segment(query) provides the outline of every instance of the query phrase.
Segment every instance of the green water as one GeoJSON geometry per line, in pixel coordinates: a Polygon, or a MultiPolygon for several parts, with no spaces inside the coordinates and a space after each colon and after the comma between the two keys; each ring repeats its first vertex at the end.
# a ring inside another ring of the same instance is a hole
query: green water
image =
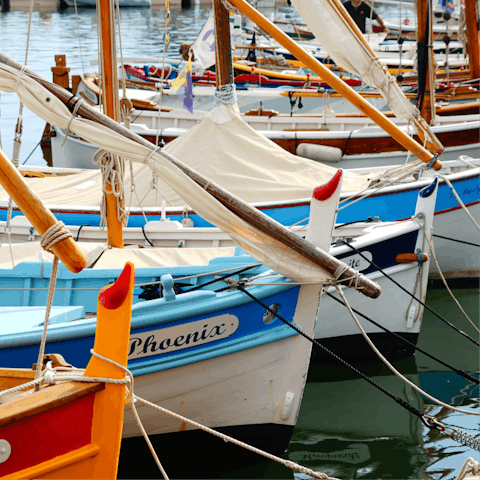
{"type": "MultiPolygon", "coordinates": [[[[417,416],[410,413],[384,394],[344,367],[328,365],[311,365],[300,412],[290,445],[283,457],[317,471],[344,479],[356,478],[369,479],[455,479],[468,456],[480,459],[479,453],[455,442],[437,431],[426,428],[417,416]]],[[[395,363],[395,367],[411,381],[431,395],[448,404],[459,406],[465,410],[479,412],[479,391],[477,386],[421,353],[412,357],[395,363]]],[[[479,354],[476,346],[446,325],[428,311],[424,316],[418,346],[448,363],[471,373],[479,370],[479,354]]],[[[459,427],[475,436],[479,429],[479,417],[450,411],[425,399],[411,387],[398,378],[383,364],[357,365],[358,368],[386,389],[423,412],[427,412],[448,425],[459,427]]],[[[427,295],[427,304],[444,317],[475,339],[479,336],[444,289],[431,289],[427,295]]],[[[274,462],[267,461],[254,467],[231,472],[222,478],[310,478],[303,474],[294,472],[274,462]]],[[[453,290],[456,296],[468,314],[478,325],[479,311],[478,288],[453,290]]]]}

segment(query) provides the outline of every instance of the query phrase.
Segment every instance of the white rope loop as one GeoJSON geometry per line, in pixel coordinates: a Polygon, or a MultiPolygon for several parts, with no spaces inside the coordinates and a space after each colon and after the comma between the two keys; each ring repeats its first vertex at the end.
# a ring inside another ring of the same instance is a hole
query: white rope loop
{"type": "Polygon", "coordinates": [[[456,479],[457,480],[463,480],[465,479],[467,475],[471,475],[478,476],[480,475],[480,463],[471,457],[469,457],[464,463],[460,472],[456,479]]]}

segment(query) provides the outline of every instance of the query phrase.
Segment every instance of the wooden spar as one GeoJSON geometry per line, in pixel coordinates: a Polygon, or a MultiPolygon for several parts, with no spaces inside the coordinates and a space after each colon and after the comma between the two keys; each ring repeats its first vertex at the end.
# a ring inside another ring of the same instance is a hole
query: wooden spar
{"type": "MultiPolygon", "coordinates": [[[[377,64],[381,65],[381,62],[377,58],[377,55],[369,44],[357,25],[350,15],[346,10],[340,0],[328,0],[329,5],[335,10],[341,20],[354,32],[357,39],[373,59],[377,59],[377,64]]],[[[418,116],[414,116],[411,120],[416,126],[418,137],[428,151],[432,153],[443,153],[444,147],[429,128],[430,121],[418,116]]],[[[430,66],[430,72],[433,72],[433,65],[430,66]]],[[[430,65],[432,61],[430,60],[430,65]]]]}
{"type": "MultiPolygon", "coordinates": [[[[373,106],[366,101],[355,91],[325,67],[316,59],[306,52],[289,37],[269,21],[244,0],[229,0],[230,3],[288,50],[300,61],[317,75],[325,80],[329,85],[346,98],[356,107],[367,115],[403,146],[423,162],[427,163],[431,161],[434,157],[431,153],[402,131],[392,122],[373,106]]],[[[436,170],[440,170],[442,166],[438,159],[432,167],[436,170]]]]}
{"type": "Polygon", "coordinates": [[[424,95],[420,110],[422,116],[428,124],[431,124],[434,112],[432,112],[432,104],[430,96],[432,92],[430,88],[432,71],[432,50],[430,47],[430,42],[432,31],[432,17],[431,0],[417,2],[417,42],[424,44],[427,51],[427,63],[423,66],[426,70],[426,79],[424,95]]]}
{"type": "Polygon", "coordinates": [[[476,0],[465,0],[465,10],[467,29],[467,39],[468,37],[467,49],[469,57],[470,71],[470,78],[475,79],[480,78],[480,58],[479,35],[479,27],[478,23],[479,19],[479,13],[476,0]]]}
{"type": "Polygon", "coordinates": [[[220,86],[232,84],[233,78],[231,50],[230,28],[229,21],[229,13],[220,0],[214,0],[215,41],[216,65],[216,82],[217,90],[220,86]]]}
{"type": "MultiPolygon", "coordinates": [[[[315,248],[312,244],[297,236],[282,225],[224,189],[210,181],[200,174],[160,149],[157,153],[180,169],[189,177],[241,218],[265,233],[269,234],[298,252],[333,275],[337,268],[342,262],[329,254],[315,248]]],[[[77,113],[84,118],[97,122],[130,139],[144,146],[152,151],[157,148],[154,145],[120,124],[110,119],[84,102],[80,106],[77,113]]],[[[71,100],[71,93],[66,90],[39,76],[30,70],[4,54],[0,53],[0,61],[20,71],[24,68],[24,74],[31,76],[66,105],[71,100]]],[[[377,284],[362,275],[359,279],[358,286],[363,288],[359,292],[374,299],[380,295],[381,289],[377,284]]],[[[339,279],[349,279],[354,270],[349,268],[339,279]]]]}
{"type": "MultiPolygon", "coordinates": [[[[0,182],[11,198],[32,224],[35,229],[42,235],[58,221],[51,211],[44,206],[40,199],[31,191],[21,175],[1,149],[0,150],[0,182]]],[[[72,272],[77,273],[81,271],[86,265],[86,259],[82,252],[78,247],[72,237],[63,240],[52,247],[53,254],[72,272]]]]}
{"type": "MultiPolygon", "coordinates": [[[[114,39],[114,29],[112,0],[99,0],[102,40],[102,53],[101,57],[103,74],[102,78],[103,86],[103,100],[106,115],[114,120],[118,120],[118,90],[116,78],[116,51],[114,39]]],[[[123,224],[119,221],[117,213],[117,197],[112,193],[107,193],[112,191],[111,185],[107,182],[106,187],[106,205],[108,245],[114,247],[123,248],[123,224]]]]}

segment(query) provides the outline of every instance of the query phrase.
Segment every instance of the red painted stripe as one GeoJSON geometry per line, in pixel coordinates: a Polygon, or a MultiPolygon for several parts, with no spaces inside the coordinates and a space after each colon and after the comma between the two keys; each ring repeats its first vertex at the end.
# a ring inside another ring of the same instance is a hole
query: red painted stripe
{"type": "Polygon", "coordinates": [[[320,201],[324,201],[330,198],[334,193],[336,191],[342,176],[343,170],[339,169],[331,180],[325,184],[317,187],[314,189],[312,197],[320,201]]]}
{"type": "Polygon", "coordinates": [[[0,429],[0,438],[8,441],[11,446],[11,454],[7,461],[0,465],[0,476],[10,474],[39,464],[43,462],[74,450],[91,443],[91,427],[95,394],[93,394],[26,419],[0,429]]]}

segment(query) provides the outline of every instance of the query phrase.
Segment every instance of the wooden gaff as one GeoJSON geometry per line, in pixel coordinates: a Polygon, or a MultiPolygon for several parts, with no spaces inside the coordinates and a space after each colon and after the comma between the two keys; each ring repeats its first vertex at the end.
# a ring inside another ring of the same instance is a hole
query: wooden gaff
{"type": "MultiPolygon", "coordinates": [[[[58,221],[53,214],[30,189],[18,171],[13,165],[4,152],[0,149],[0,182],[6,191],[20,209],[32,224],[35,229],[42,235],[58,221]]],[[[53,254],[72,272],[77,273],[81,271],[86,265],[86,259],[82,252],[78,247],[72,237],[70,237],[61,241],[52,247],[53,254]]]]}
{"type": "MultiPolygon", "coordinates": [[[[268,20],[244,0],[229,0],[230,3],[288,50],[300,61],[317,75],[325,80],[329,85],[346,98],[356,107],[366,114],[404,147],[412,153],[424,163],[429,163],[434,157],[431,153],[420,145],[412,138],[402,131],[392,122],[373,106],[366,101],[356,92],[325,67],[317,60],[306,52],[289,37],[268,20]]],[[[438,159],[433,166],[434,170],[440,170],[442,166],[438,159]]]]}

